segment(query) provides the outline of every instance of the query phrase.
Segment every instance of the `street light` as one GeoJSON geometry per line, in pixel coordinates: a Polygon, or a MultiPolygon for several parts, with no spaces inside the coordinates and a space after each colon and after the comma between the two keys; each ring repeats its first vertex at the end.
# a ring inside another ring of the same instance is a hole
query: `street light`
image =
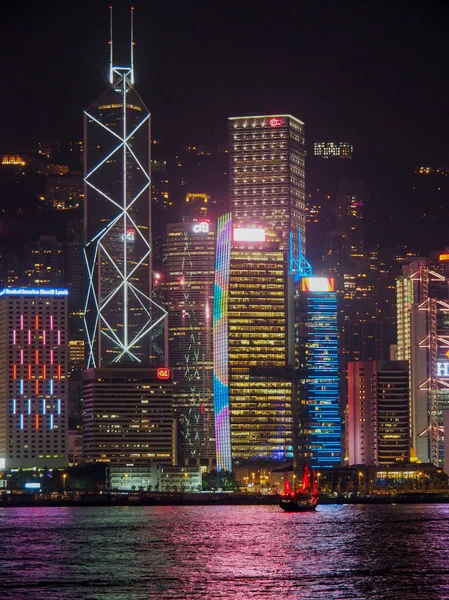
{"type": "Polygon", "coordinates": [[[362,479],[364,474],[362,471],[359,471],[358,474],[359,479],[358,480],[358,491],[360,494],[360,488],[362,483],[362,479]]]}
{"type": "Polygon", "coordinates": [[[63,473],[62,475],[63,481],[63,489],[65,492],[66,487],[66,483],[67,473],[63,473]]]}

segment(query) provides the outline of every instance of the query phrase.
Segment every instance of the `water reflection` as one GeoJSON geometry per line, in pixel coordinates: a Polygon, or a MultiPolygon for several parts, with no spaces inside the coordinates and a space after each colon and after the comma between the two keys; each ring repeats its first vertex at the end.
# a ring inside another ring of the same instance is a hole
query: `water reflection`
{"type": "Polygon", "coordinates": [[[184,598],[191,599],[277,600],[304,599],[438,599],[449,598],[448,544],[449,540],[449,506],[322,506],[314,513],[297,514],[285,513],[274,507],[159,507],[9,508],[0,510],[0,598],[40,600],[128,600],[184,598]]]}

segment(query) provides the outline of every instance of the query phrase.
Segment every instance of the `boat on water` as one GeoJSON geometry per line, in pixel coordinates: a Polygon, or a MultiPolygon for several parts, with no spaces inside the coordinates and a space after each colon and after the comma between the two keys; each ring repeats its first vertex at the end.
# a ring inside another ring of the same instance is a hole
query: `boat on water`
{"type": "Polygon", "coordinates": [[[284,492],[281,496],[279,505],[285,512],[303,512],[315,510],[318,503],[318,495],[315,471],[307,465],[304,465],[302,479],[298,487],[291,488],[287,473],[284,480],[284,492]]]}

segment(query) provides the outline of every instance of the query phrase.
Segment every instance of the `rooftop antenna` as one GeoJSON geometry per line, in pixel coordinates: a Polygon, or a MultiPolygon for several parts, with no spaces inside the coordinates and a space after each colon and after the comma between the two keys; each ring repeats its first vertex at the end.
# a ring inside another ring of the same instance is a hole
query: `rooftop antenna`
{"type": "Polygon", "coordinates": [[[134,85],[134,6],[131,6],[131,21],[130,19],[131,24],[130,47],[131,71],[130,77],[132,85],[133,83],[134,85]]]}
{"type": "Polygon", "coordinates": [[[113,32],[112,11],[112,6],[109,6],[110,16],[110,39],[109,43],[110,47],[110,56],[109,75],[109,80],[112,85],[113,81],[113,32]]]}

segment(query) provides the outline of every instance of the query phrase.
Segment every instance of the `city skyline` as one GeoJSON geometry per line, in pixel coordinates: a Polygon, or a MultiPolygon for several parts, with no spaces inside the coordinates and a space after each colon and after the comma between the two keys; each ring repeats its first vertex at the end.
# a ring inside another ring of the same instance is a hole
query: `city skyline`
{"type": "MultiPolygon", "coordinates": [[[[169,160],[159,141],[150,139],[150,113],[134,86],[136,76],[134,44],[134,7],[131,11],[131,30],[123,26],[121,5],[117,13],[110,7],[108,88],[84,112],[84,142],[39,142],[37,156],[3,154],[2,169],[13,176],[28,175],[34,169],[46,180],[43,200],[48,211],[73,211],[74,221],[67,220],[64,242],[50,235],[28,243],[20,254],[8,249],[3,276],[9,285],[27,283],[73,286],[74,298],[70,305],[70,370],[74,374],[85,350],[87,368],[128,367],[128,363],[172,369],[174,418],[173,455],[197,465],[213,461],[212,401],[215,405],[215,436],[219,469],[231,470],[236,462],[261,459],[279,461],[307,457],[320,467],[347,461],[339,442],[347,399],[347,363],[351,360],[385,360],[396,333],[392,291],[402,265],[416,254],[406,252],[385,258],[379,246],[373,249],[368,244],[370,198],[363,178],[354,177],[352,168],[359,156],[357,142],[321,140],[306,164],[307,139],[303,115],[284,111],[248,116],[228,116],[228,146],[217,149],[216,174],[220,169],[230,188],[224,206],[204,175],[210,150],[207,146],[183,146],[169,160]],[[307,288],[313,266],[307,261],[310,245],[319,244],[314,225],[321,227],[322,261],[313,263],[320,280],[330,282],[327,291],[307,288]],[[83,210],[86,281],[84,312],[78,305],[80,228],[75,223],[83,210]],[[214,232],[218,216],[217,256],[211,243],[204,273],[202,234],[214,232]],[[323,192],[307,185],[306,171],[323,178],[323,192]],[[88,341],[84,349],[76,324],[83,315],[88,341]],[[84,161],[84,194],[74,164],[84,161]],[[215,260],[215,290],[212,296],[212,266],[215,260]],[[151,329],[159,324],[152,349],[151,329]],[[208,281],[200,295],[196,297],[205,275],[208,281]],[[152,270],[153,254],[157,263],[157,273],[152,270]],[[153,229],[151,211],[157,210],[153,229]],[[181,235],[179,248],[174,231],[181,235]],[[152,235],[157,238],[154,253],[152,235]]],[[[439,441],[437,411],[442,410],[433,391],[419,404],[410,393],[411,416],[430,402],[429,440],[435,465],[439,441]]],[[[82,413],[81,380],[72,376],[69,393],[71,419],[82,413]]],[[[447,176],[447,171],[421,167],[413,171],[417,180],[447,176]]],[[[436,363],[429,364],[431,385],[436,363]]],[[[422,438],[422,425],[412,433],[422,438]]]]}
{"type": "Polygon", "coordinates": [[[66,3],[44,0],[3,5],[0,50],[7,68],[5,92],[0,98],[0,433],[0,596],[34,599],[104,597],[169,599],[390,598],[448,598],[449,424],[449,173],[447,99],[449,93],[446,3],[309,0],[158,3],[126,0],[66,3]]]}

